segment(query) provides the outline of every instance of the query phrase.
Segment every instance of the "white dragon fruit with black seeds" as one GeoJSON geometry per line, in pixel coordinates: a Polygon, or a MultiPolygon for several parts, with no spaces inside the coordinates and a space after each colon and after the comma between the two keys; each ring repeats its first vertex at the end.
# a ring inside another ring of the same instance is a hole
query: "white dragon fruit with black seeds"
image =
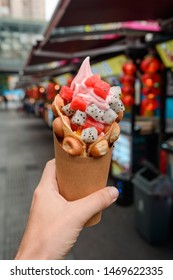
{"type": "Polygon", "coordinates": [[[71,123],[76,124],[80,126],[84,125],[84,124],[86,120],[87,114],[85,112],[78,110],[77,110],[74,115],[73,115],[71,119],[71,123]]]}
{"type": "Polygon", "coordinates": [[[98,132],[96,128],[94,127],[90,127],[82,130],[81,138],[84,142],[89,143],[91,143],[96,141],[98,137],[98,132]]]}
{"type": "Polygon", "coordinates": [[[67,115],[65,116],[71,116],[76,112],[74,110],[70,109],[70,103],[62,107],[63,112],[67,115]]]}
{"type": "Polygon", "coordinates": [[[118,86],[114,86],[110,87],[110,94],[111,92],[114,96],[115,97],[119,98],[121,94],[121,88],[118,86]]]}
{"type": "Polygon", "coordinates": [[[102,117],[104,114],[104,110],[99,109],[97,105],[93,104],[89,105],[86,109],[86,113],[90,116],[97,121],[100,121],[102,117]]]}
{"type": "Polygon", "coordinates": [[[102,118],[102,121],[106,123],[107,124],[111,124],[115,121],[118,116],[117,113],[110,108],[106,110],[102,118]]]}
{"type": "Polygon", "coordinates": [[[121,112],[119,111],[124,111],[125,109],[124,105],[121,99],[120,98],[116,104],[114,111],[117,113],[121,112]]]}
{"type": "Polygon", "coordinates": [[[115,111],[117,113],[121,112],[119,111],[124,111],[125,109],[123,104],[121,100],[121,99],[118,98],[114,96],[112,96],[109,104],[111,109],[115,111]]]}
{"type": "Polygon", "coordinates": [[[115,109],[117,105],[116,105],[118,102],[119,98],[118,98],[114,96],[112,96],[109,102],[109,105],[111,109],[115,111],[115,109]]]}

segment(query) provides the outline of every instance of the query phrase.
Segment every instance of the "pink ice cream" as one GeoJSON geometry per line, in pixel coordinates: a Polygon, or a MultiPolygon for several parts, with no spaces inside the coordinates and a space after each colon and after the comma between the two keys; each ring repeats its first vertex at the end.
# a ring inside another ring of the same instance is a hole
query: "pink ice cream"
{"type": "Polygon", "coordinates": [[[120,98],[121,91],[120,87],[116,86],[111,87],[108,83],[101,79],[100,74],[93,74],[90,67],[89,56],[83,62],[77,74],[73,80],[70,87],[66,86],[62,86],[59,95],[59,100],[60,104],[62,113],[67,116],[72,130],[79,133],[81,140],[88,144],[94,142],[98,139],[99,135],[104,135],[109,127],[118,119],[120,111],[124,111],[124,107],[120,98]],[[63,104],[64,102],[64,106],[61,106],[63,104]]]}
{"type": "Polygon", "coordinates": [[[91,71],[89,59],[90,61],[90,59],[88,56],[83,62],[76,76],[73,80],[71,84],[71,88],[73,91],[73,97],[78,96],[82,97],[82,99],[86,102],[87,106],[91,104],[93,104],[97,105],[100,109],[105,110],[109,108],[109,104],[111,99],[113,96],[113,92],[110,90],[105,100],[94,93],[94,92],[93,88],[89,87],[88,88],[85,84],[85,82],[89,77],[93,76],[93,73],[91,71]]]}

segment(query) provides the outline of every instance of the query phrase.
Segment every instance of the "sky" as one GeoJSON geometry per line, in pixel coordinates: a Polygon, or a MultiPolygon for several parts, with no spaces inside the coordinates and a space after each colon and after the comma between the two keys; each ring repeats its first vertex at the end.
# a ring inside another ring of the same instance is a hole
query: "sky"
{"type": "Polygon", "coordinates": [[[45,0],[46,17],[46,20],[50,20],[51,17],[57,4],[59,1],[60,0],[45,0]]]}

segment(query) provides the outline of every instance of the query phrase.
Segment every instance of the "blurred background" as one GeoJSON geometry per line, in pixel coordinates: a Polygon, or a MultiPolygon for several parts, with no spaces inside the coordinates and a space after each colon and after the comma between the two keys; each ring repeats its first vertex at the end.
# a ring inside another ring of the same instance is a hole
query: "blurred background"
{"type": "Polygon", "coordinates": [[[90,56],[91,68],[93,73],[100,73],[102,79],[108,82],[112,86],[121,86],[122,92],[121,98],[125,106],[125,115],[120,124],[121,134],[114,147],[108,181],[108,185],[115,185],[118,189],[120,194],[117,202],[104,211],[102,219],[98,225],[84,229],[75,245],[66,259],[154,259],[173,259],[173,150],[173,20],[172,16],[173,8],[173,2],[169,0],[155,4],[148,0],[138,4],[135,0],[109,0],[105,1],[93,0],[84,1],[76,0],[14,0],[0,0],[0,259],[13,259],[22,236],[27,220],[33,192],[38,183],[46,162],[54,157],[52,130],[52,123],[54,118],[51,108],[51,104],[62,85],[69,86],[79,67],[86,56],[90,56]]]}

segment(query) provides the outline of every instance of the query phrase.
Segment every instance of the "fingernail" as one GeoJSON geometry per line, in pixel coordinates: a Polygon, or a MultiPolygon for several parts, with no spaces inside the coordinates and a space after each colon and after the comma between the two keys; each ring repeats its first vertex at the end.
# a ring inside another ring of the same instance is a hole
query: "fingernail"
{"type": "Polygon", "coordinates": [[[117,199],[117,198],[119,194],[118,190],[116,190],[118,189],[113,186],[109,186],[111,187],[108,187],[108,190],[110,194],[113,199],[117,199]]]}

